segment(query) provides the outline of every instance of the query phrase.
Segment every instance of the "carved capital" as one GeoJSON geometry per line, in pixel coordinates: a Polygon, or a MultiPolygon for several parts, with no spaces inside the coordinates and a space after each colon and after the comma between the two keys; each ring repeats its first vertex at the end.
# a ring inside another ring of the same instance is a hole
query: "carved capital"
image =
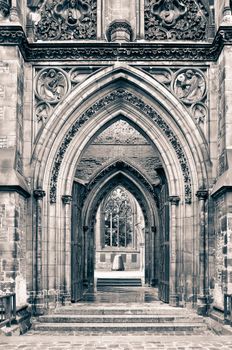
{"type": "Polygon", "coordinates": [[[70,195],[63,195],[62,198],[63,204],[68,205],[66,204],[71,204],[72,200],[72,196],[70,195]]]}
{"type": "Polygon", "coordinates": [[[199,189],[196,193],[197,198],[200,200],[206,200],[208,197],[208,191],[204,189],[200,190],[199,189]]]}
{"type": "Polygon", "coordinates": [[[176,205],[177,206],[179,204],[180,198],[179,196],[170,196],[169,195],[168,200],[171,204],[172,205],[176,205]]]}
{"type": "Polygon", "coordinates": [[[45,198],[46,192],[39,188],[35,190],[34,189],[33,194],[35,199],[38,200],[42,200],[43,198],[44,196],[45,198]]]}

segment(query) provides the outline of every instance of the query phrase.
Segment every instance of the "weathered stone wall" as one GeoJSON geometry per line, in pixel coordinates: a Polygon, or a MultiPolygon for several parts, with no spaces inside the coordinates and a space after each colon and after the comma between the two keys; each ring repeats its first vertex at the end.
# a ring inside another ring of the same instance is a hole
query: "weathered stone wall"
{"type": "Polygon", "coordinates": [[[27,300],[26,287],[26,272],[27,268],[26,255],[26,201],[20,194],[11,192],[0,192],[0,267],[0,273],[1,277],[0,286],[0,290],[4,292],[8,291],[17,293],[17,305],[25,304],[27,300]]]}

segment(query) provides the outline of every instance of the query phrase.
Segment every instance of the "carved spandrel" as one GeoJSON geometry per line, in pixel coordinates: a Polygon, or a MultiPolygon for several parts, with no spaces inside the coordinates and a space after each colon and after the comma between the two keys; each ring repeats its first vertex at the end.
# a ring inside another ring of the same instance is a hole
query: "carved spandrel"
{"type": "Polygon", "coordinates": [[[96,39],[97,9],[96,0],[64,0],[60,1],[56,0],[46,0],[39,11],[40,20],[35,24],[34,33],[36,40],[61,40],[84,39],[96,39]]]}
{"type": "Polygon", "coordinates": [[[148,40],[165,40],[169,39],[174,40],[199,40],[206,39],[209,19],[209,8],[206,8],[204,4],[200,1],[190,0],[147,0],[145,3],[145,38],[148,40]]]}

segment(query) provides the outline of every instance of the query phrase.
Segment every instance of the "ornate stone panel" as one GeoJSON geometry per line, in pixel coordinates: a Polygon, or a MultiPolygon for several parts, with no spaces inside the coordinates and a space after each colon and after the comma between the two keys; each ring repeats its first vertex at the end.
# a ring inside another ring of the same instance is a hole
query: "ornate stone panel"
{"type": "Polygon", "coordinates": [[[124,89],[118,89],[99,100],[95,103],[81,115],[71,127],[65,137],[57,153],[53,166],[50,184],[50,199],[51,203],[56,203],[56,191],[57,183],[60,167],[66,151],[73,138],[74,138],[80,128],[99,111],[118,100],[132,105],[142,111],[148,116],[167,138],[175,152],[179,161],[183,176],[185,185],[185,203],[191,203],[192,197],[192,183],[187,158],[177,137],[171,129],[169,125],[164,121],[150,105],[146,104],[138,97],[132,93],[127,91],[124,89]]]}
{"type": "Polygon", "coordinates": [[[195,121],[203,131],[207,137],[208,110],[207,87],[207,72],[205,68],[189,67],[184,68],[172,67],[162,67],[156,66],[158,67],[140,67],[151,75],[157,80],[170,90],[189,111],[195,121]]]}
{"type": "Polygon", "coordinates": [[[109,127],[102,132],[93,142],[95,144],[149,144],[145,137],[144,137],[134,128],[127,122],[124,120],[118,120],[118,121],[114,123],[109,127]]]}
{"type": "Polygon", "coordinates": [[[46,0],[38,11],[40,18],[38,22],[35,22],[34,33],[35,40],[58,40],[87,39],[96,39],[97,11],[97,0],[61,0],[63,1],[55,0],[46,0]]]}
{"type": "Polygon", "coordinates": [[[202,1],[188,0],[145,0],[145,38],[148,40],[165,40],[169,39],[174,40],[203,40],[207,38],[207,32],[209,12],[202,1]]]}

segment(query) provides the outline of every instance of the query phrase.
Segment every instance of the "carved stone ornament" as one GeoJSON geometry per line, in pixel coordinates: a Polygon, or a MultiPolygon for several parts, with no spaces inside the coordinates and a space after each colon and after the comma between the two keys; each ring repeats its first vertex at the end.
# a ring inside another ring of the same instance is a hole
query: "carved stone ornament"
{"type": "Polygon", "coordinates": [[[69,82],[65,74],[61,69],[55,68],[44,68],[38,75],[36,79],[36,94],[39,99],[52,104],[55,104],[61,101],[67,93],[69,89],[69,82]]]}
{"type": "Polygon", "coordinates": [[[60,40],[83,39],[96,39],[97,7],[97,0],[61,0],[63,1],[55,0],[46,0],[40,11],[41,18],[35,26],[34,34],[36,40],[60,40]]]}
{"type": "Polygon", "coordinates": [[[201,1],[191,0],[145,0],[145,38],[148,40],[164,40],[168,39],[177,40],[199,40],[206,39],[209,13],[201,1]]]}
{"type": "Polygon", "coordinates": [[[56,190],[60,167],[67,149],[69,145],[79,130],[89,119],[93,117],[101,110],[118,100],[132,105],[142,111],[148,116],[167,138],[170,144],[174,150],[179,161],[184,180],[185,188],[185,202],[190,204],[192,197],[192,184],[188,162],[182,146],[177,137],[171,128],[153,108],[138,97],[132,93],[123,89],[117,89],[96,102],[80,116],[70,128],[65,137],[58,151],[54,161],[50,183],[50,199],[51,203],[56,203],[56,190]]]}
{"type": "Polygon", "coordinates": [[[34,189],[33,194],[35,199],[38,200],[42,200],[43,198],[43,196],[44,198],[46,194],[45,191],[40,188],[39,188],[35,190],[34,189]]]}
{"type": "Polygon", "coordinates": [[[200,200],[206,200],[208,197],[208,190],[204,189],[200,189],[202,190],[198,190],[196,193],[197,198],[200,200]]]}
{"type": "Polygon", "coordinates": [[[195,102],[201,101],[204,97],[206,92],[206,84],[205,79],[203,75],[200,70],[195,69],[191,69],[186,68],[179,70],[176,74],[173,85],[173,90],[177,97],[183,102],[187,104],[191,104],[195,102]]]}
{"type": "Polygon", "coordinates": [[[0,20],[1,18],[1,17],[5,17],[9,15],[10,9],[10,0],[0,0],[0,20]]]}
{"type": "Polygon", "coordinates": [[[35,109],[35,113],[37,121],[39,124],[44,125],[49,117],[51,112],[51,108],[49,104],[45,102],[42,102],[38,103],[35,109]]]}
{"type": "Polygon", "coordinates": [[[207,118],[208,113],[207,108],[203,103],[197,103],[192,106],[192,114],[196,122],[200,125],[200,124],[204,124],[207,118]]]}

